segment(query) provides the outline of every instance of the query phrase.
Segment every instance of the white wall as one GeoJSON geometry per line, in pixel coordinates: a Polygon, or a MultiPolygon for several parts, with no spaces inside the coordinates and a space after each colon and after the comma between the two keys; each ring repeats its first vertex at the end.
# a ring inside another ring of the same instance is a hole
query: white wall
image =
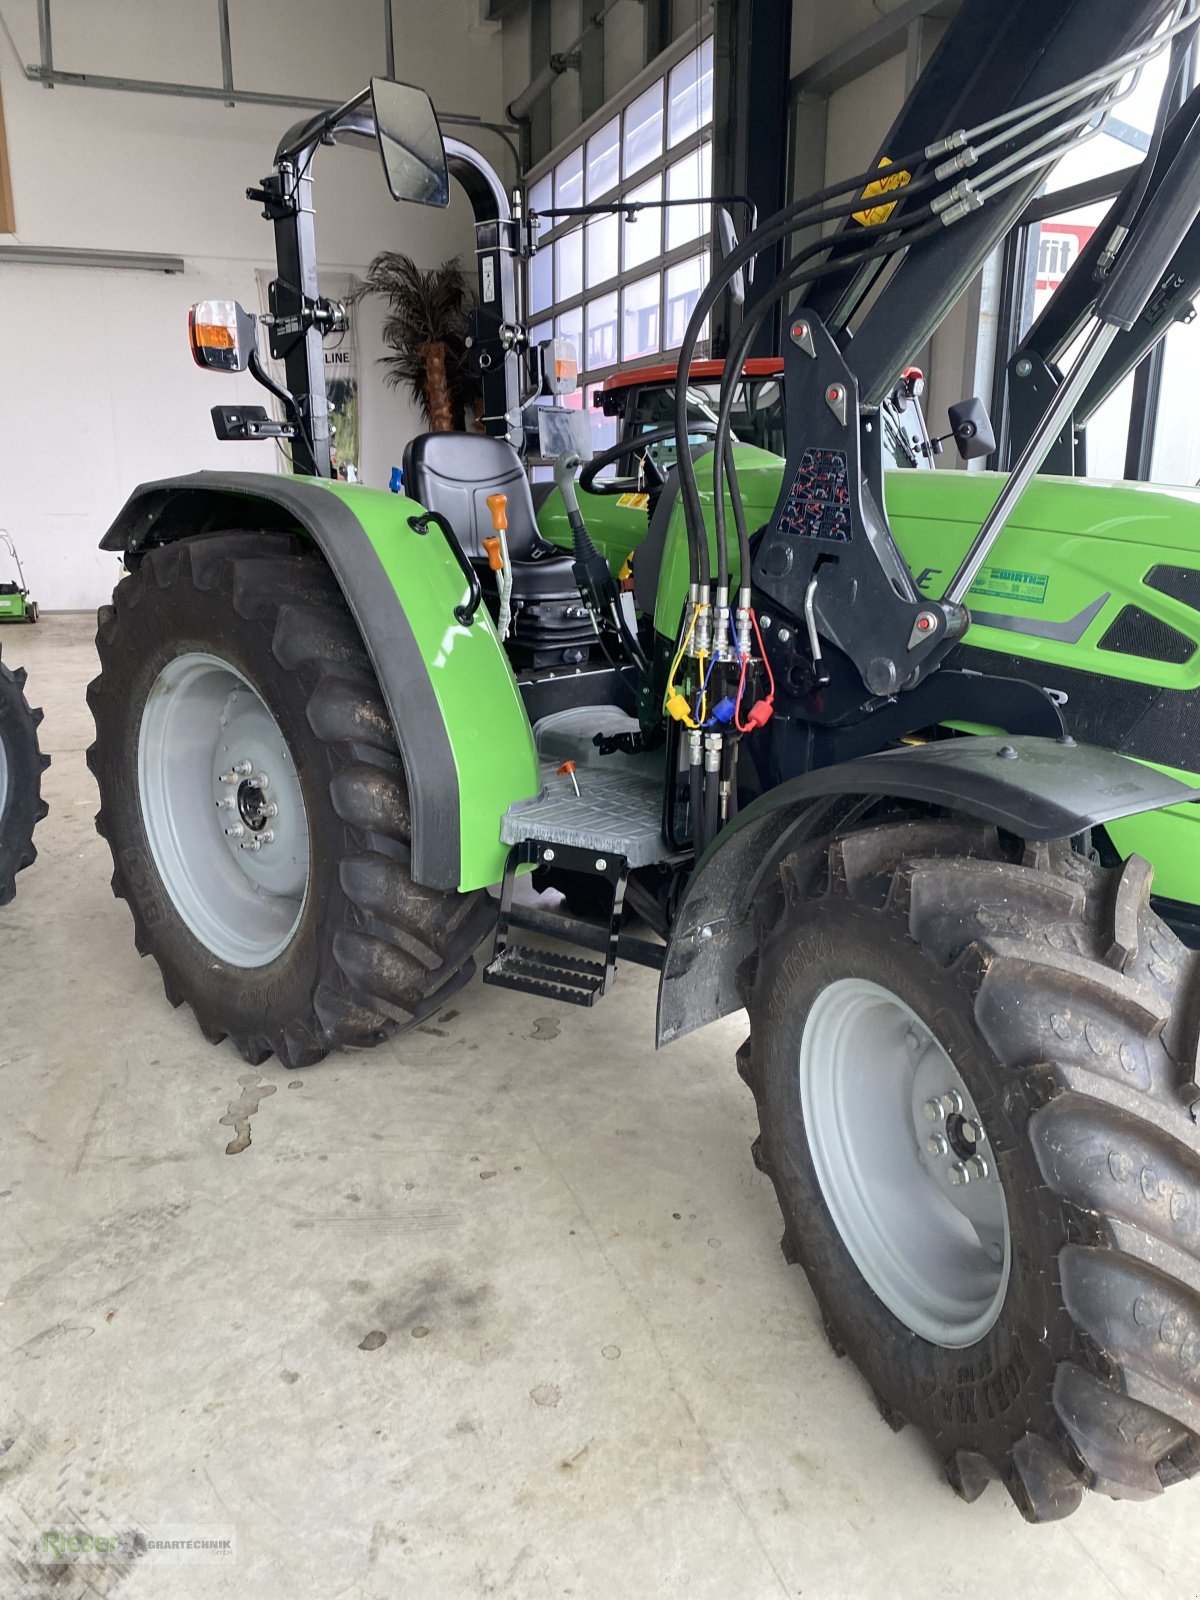
{"type": "MultiPolygon", "coordinates": [[[[269,171],[273,147],[298,112],[66,87],[49,91],[24,79],[8,47],[0,40],[0,84],[7,127],[17,232],[0,242],[177,254],[187,263],[183,275],[0,264],[0,339],[6,379],[0,390],[0,525],[14,533],[31,587],[43,608],[90,609],[109,597],[116,561],[96,549],[97,540],[132,488],[141,481],[206,467],[271,470],[274,446],[218,444],[210,428],[209,406],[263,398],[252,379],[207,374],[193,366],[186,343],[186,307],[205,296],[232,296],[257,309],[256,268],[273,266],[272,231],[243,191],[269,171]]],[[[236,82],[245,88],[336,99],[348,97],[384,68],[383,27],[378,0],[232,0],[231,13],[236,82]]],[[[221,81],[214,7],[189,0],[53,0],[55,64],[67,70],[207,83],[221,81]]],[[[458,195],[445,213],[392,204],[372,156],[345,147],[318,154],[316,193],[319,254],[323,269],[359,272],[380,248],[404,248],[425,266],[473,248],[470,208],[458,195]]],[[[480,21],[480,0],[402,0],[394,5],[397,76],[427,87],[439,109],[503,120],[500,30],[480,21]]],[[[417,422],[409,406],[382,384],[377,367],[379,310],[369,305],[358,329],[365,481],[383,484],[417,422]]],[[[24,60],[38,53],[35,0],[1,0],[24,60]]],[[[478,143],[509,183],[514,175],[495,140],[480,134],[478,143]]]]}

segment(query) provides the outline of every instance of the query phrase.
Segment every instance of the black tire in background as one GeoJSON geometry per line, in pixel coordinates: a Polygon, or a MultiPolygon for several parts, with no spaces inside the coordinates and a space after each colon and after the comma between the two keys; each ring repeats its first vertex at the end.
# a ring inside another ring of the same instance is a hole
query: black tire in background
{"type": "Polygon", "coordinates": [[[247,1061],[257,1065],[274,1052],[289,1068],[313,1063],[335,1048],[365,1048],[430,1014],[471,977],[475,952],[495,916],[485,895],[435,891],[414,883],[410,868],[410,818],[403,768],[390,719],[359,634],[331,573],[312,547],[296,537],[238,532],[195,537],[154,550],[117,586],[112,604],[99,613],[97,642],[102,671],[87,690],[98,733],[87,757],[101,792],[96,827],[109,844],[114,860],[113,891],[131,907],[137,951],[155,957],[171,1004],[188,1003],[210,1043],[229,1037],[247,1061]],[[164,882],[143,817],[138,767],[143,710],[160,673],[187,651],[216,657],[244,679],[282,732],[303,797],[309,838],[307,887],[298,920],[284,948],[266,964],[245,966],[221,959],[192,932],[164,882]]]}
{"type": "Polygon", "coordinates": [[[763,934],[754,970],[743,974],[752,1031],[737,1064],[757,1100],[760,1124],[754,1159],[772,1180],[784,1217],[784,1258],[804,1266],[836,1353],[852,1356],[893,1428],[910,1421],[925,1433],[958,1493],[973,1500],[992,1477],[1002,1479],[1026,1518],[1037,1522],[1070,1514],[1088,1486],[1117,1498],[1145,1498],[1200,1471],[1200,1139],[1197,1128],[1197,961],[1149,909],[1150,868],[1138,858],[1106,871],[1065,846],[1004,847],[993,830],[931,822],[883,825],[812,847],[784,860],[778,882],[761,905],[763,934]],[[871,1290],[831,1212],[817,1168],[827,1158],[806,1127],[799,1062],[806,1023],[821,995],[847,979],[884,985],[917,1013],[953,1063],[980,1114],[1007,1206],[1012,1261],[994,1323],[968,1347],[950,1348],[920,1336],[871,1290]]]}
{"type": "Polygon", "coordinates": [[[10,669],[0,661],[0,907],[14,899],[16,874],[33,863],[37,854],[33,841],[34,827],[47,813],[47,806],[41,797],[41,773],[49,766],[49,758],[39,751],[37,730],[44,717],[41,709],[31,709],[23,693],[27,675],[24,668],[10,669]]]}

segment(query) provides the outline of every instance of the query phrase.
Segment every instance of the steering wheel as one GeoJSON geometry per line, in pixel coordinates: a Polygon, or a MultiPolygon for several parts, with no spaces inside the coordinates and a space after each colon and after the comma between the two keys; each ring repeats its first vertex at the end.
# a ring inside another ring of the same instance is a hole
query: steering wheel
{"type": "MultiPolygon", "coordinates": [[[[598,496],[613,496],[642,491],[644,484],[636,477],[611,479],[599,484],[595,482],[597,474],[624,457],[640,454],[650,446],[676,440],[676,430],[673,425],[626,438],[606,451],[592,457],[580,473],[579,486],[586,493],[598,496]]],[[[662,488],[667,476],[653,459],[644,458],[643,466],[655,475],[654,488],[662,488]]],[[[717,424],[702,421],[689,424],[688,434],[716,435],[717,424]]]]}

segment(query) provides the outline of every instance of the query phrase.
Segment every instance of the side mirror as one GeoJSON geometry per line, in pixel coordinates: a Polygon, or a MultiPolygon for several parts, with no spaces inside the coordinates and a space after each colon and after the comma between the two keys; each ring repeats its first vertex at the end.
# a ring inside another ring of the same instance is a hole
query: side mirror
{"type": "Polygon", "coordinates": [[[960,457],[965,460],[985,457],[996,450],[996,441],[993,427],[985,403],[978,397],[971,397],[949,407],[948,414],[951,429],[960,457]]]}
{"type": "Polygon", "coordinates": [[[238,372],[246,370],[256,349],[256,325],[254,316],[244,310],[238,302],[230,300],[209,300],[196,303],[189,309],[189,340],[193,357],[197,365],[208,370],[228,372],[238,372]]]}
{"type": "Polygon", "coordinates": [[[379,149],[388,187],[393,198],[444,208],[449,202],[449,179],[445,149],[435,111],[428,95],[421,89],[384,78],[372,78],[370,85],[370,96],[379,149]]]}
{"type": "MultiPolygon", "coordinates": [[[[738,247],[739,242],[731,214],[725,207],[717,207],[716,212],[717,236],[719,249],[722,260],[728,259],[738,247]]],[[[738,268],[728,286],[731,297],[736,305],[745,304],[747,276],[743,268],[738,268]]]]}

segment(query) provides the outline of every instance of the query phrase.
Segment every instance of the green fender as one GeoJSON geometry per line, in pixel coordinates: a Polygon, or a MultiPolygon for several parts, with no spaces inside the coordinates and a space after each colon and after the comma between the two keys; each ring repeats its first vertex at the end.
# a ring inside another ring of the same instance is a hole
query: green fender
{"type": "Polygon", "coordinates": [[[500,819],[512,803],[538,793],[539,777],[532,733],[512,671],[488,614],[481,607],[469,626],[456,621],[455,608],[469,599],[464,573],[435,525],[422,536],[409,523],[423,509],[410,499],[366,487],[272,474],[204,472],[140,485],[100,542],[103,549],[123,551],[130,562],[155,545],[208,532],[236,529],[302,534],[318,547],[336,578],[363,638],[391,715],[405,770],[412,814],[412,871],[417,881],[437,888],[470,890],[498,882],[508,851],[500,840],[500,819]]]}

